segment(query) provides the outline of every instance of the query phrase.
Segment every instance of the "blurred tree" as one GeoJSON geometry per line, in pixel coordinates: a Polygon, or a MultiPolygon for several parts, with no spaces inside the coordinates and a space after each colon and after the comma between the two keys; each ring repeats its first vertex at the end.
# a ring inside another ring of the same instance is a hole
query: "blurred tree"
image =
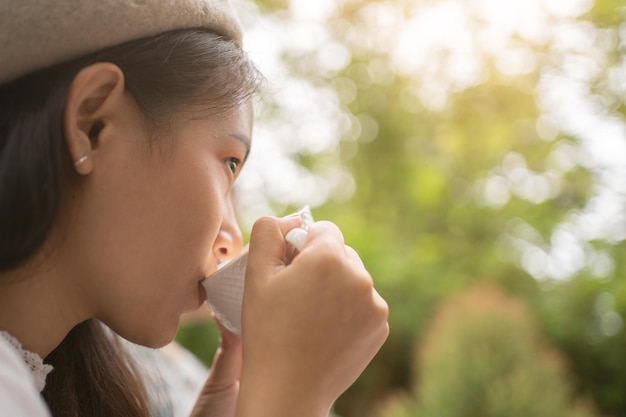
{"type": "Polygon", "coordinates": [[[499,417],[543,417],[592,417],[596,415],[583,401],[575,399],[560,357],[556,352],[548,348],[538,335],[538,328],[529,310],[523,302],[507,295],[493,286],[481,286],[447,299],[439,307],[418,351],[420,366],[416,368],[416,384],[407,395],[394,397],[380,409],[379,417],[417,416],[422,417],[499,417]]]}
{"type": "MultiPolygon", "coordinates": [[[[414,382],[410,367],[415,344],[421,344],[436,303],[478,282],[494,283],[529,301],[549,339],[566,354],[578,395],[590,392],[600,411],[619,417],[626,417],[626,334],[622,328],[626,305],[626,123],[626,7],[621,0],[546,2],[538,0],[336,0],[258,0],[267,21],[258,34],[274,27],[275,40],[260,42],[277,50],[288,75],[280,72],[277,98],[268,97],[259,121],[299,167],[275,178],[249,167],[256,182],[245,190],[267,193],[277,212],[290,212],[312,199],[316,218],[330,218],[343,229],[347,242],[358,250],[390,305],[391,336],[368,370],[337,403],[337,412],[346,417],[369,417],[375,403],[390,392],[411,387],[414,382]],[[285,185],[300,169],[319,176],[294,183],[298,190],[285,185]],[[326,193],[309,192],[310,183],[326,193]]],[[[184,336],[189,347],[198,345],[189,331],[184,336]]],[[[413,365],[420,369],[419,357],[413,365]]]]}
{"type": "MultiPolygon", "coordinates": [[[[369,2],[356,0],[342,3],[335,20],[327,23],[336,41],[350,51],[351,60],[344,69],[327,77],[353,119],[353,128],[340,147],[357,185],[350,201],[329,202],[318,210],[317,217],[334,219],[364,259],[391,307],[391,338],[369,370],[339,402],[336,410],[347,416],[368,416],[377,397],[392,387],[407,387],[412,380],[407,365],[412,348],[431,319],[433,303],[477,281],[494,281],[531,301],[541,318],[546,332],[567,354],[577,374],[576,388],[581,392],[591,392],[603,411],[626,416],[626,359],[621,328],[624,260],[624,186],[607,199],[622,208],[622,216],[603,215],[608,233],[587,239],[576,215],[588,214],[612,175],[614,182],[625,179],[623,168],[607,165],[588,148],[602,146],[597,135],[587,138],[560,112],[567,103],[546,97],[561,94],[548,83],[562,80],[579,70],[571,61],[597,57],[600,65],[590,77],[568,88],[586,87],[592,93],[582,98],[601,103],[599,114],[619,116],[624,108],[624,83],[607,84],[607,73],[623,72],[624,44],[626,40],[624,7],[613,1],[596,1],[588,12],[579,16],[555,13],[546,18],[544,24],[554,26],[554,35],[525,40],[521,28],[508,32],[510,48],[525,47],[534,64],[515,73],[502,62],[507,46],[495,53],[479,50],[480,74],[464,85],[454,85],[455,50],[443,47],[427,56],[414,72],[403,71],[394,59],[391,16],[402,16],[396,26],[409,25],[407,16],[428,15],[430,10],[456,3],[456,8],[446,9],[449,23],[429,30],[452,31],[459,2],[369,2]],[[612,331],[604,334],[594,309],[595,299],[604,292],[617,296],[616,307],[608,313],[613,321],[612,331]],[[561,44],[560,36],[590,35],[589,50],[561,44]],[[600,334],[600,341],[589,339],[590,332],[600,334]],[[580,29],[567,33],[569,25],[580,29]]],[[[470,6],[479,2],[464,2],[471,31],[462,34],[474,39],[485,33],[498,37],[497,23],[489,23],[470,6]]],[[[323,77],[315,64],[318,53],[292,56],[291,65],[297,75],[318,80],[323,77]]],[[[420,49],[419,30],[412,39],[414,55],[428,54],[420,49]]],[[[573,115],[585,119],[584,110],[573,115]]],[[[466,70],[470,71],[472,63],[468,57],[466,70]]]]}

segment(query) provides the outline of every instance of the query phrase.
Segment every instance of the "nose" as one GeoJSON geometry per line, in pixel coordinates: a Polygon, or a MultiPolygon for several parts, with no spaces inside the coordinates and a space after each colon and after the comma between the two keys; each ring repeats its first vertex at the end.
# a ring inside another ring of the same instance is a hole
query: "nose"
{"type": "Polygon", "coordinates": [[[222,223],[216,240],[213,247],[215,257],[220,261],[224,261],[229,260],[237,256],[241,251],[243,247],[243,237],[236,218],[233,201],[230,195],[225,201],[224,205],[222,223]]]}

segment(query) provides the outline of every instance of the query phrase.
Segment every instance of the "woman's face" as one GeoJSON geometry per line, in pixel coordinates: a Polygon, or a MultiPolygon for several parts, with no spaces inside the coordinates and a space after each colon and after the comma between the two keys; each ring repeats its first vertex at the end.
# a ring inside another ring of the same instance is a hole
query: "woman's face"
{"type": "Polygon", "coordinates": [[[230,194],[234,182],[249,151],[252,123],[252,105],[243,105],[229,112],[209,117],[190,117],[174,122],[172,127],[151,143],[142,115],[134,108],[109,130],[103,129],[102,139],[93,158],[93,171],[84,178],[70,209],[66,247],[73,258],[73,274],[78,295],[91,315],[101,320],[122,336],[134,342],[150,346],[160,346],[172,340],[177,330],[179,316],[184,312],[198,308],[204,300],[200,281],[216,270],[218,262],[239,253],[242,243],[241,234],[236,224],[230,194]]]}

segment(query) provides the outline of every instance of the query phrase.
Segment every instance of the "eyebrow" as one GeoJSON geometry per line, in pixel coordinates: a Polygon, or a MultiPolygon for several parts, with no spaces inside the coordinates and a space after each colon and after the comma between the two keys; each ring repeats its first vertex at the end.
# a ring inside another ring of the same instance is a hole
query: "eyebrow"
{"type": "Polygon", "coordinates": [[[234,133],[230,136],[240,141],[246,148],[246,153],[244,158],[244,162],[246,160],[250,152],[251,146],[251,139],[247,136],[243,134],[238,133],[234,133]]]}

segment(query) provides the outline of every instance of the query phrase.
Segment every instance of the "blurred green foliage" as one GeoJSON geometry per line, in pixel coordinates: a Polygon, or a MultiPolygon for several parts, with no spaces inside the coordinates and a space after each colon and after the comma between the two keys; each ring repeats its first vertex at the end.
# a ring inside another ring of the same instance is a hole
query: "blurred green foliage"
{"type": "Polygon", "coordinates": [[[378,415],[386,417],[416,416],[423,417],[455,416],[480,417],[502,416],[513,417],[566,417],[592,417],[596,415],[586,403],[573,399],[573,391],[559,354],[549,348],[537,333],[538,328],[525,303],[509,296],[492,286],[474,287],[462,294],[449,298],[439,306],[422,342],[416,349],[414,360],[416,374],[414,385],[408,393],[392,398],[379,407],[378,415]]]}
{"type": "MultiPolygon", "coordinates": [[[[390,76],[380,77],[381,63],[389,62],[388,51],[372,47],[357,34],[376,31],[363,22],[362,11],[373,4],[392,4],[406,13],[414,7],[434,1],[383,1],[345,0],[325,24],[331,36],[329,41],[341,45],[350,52],[350,61],[339,71],[320,71],[313,52],[284,54],[293,76],[333,88],[354,125],[340,144],[339,151],[356,182],[354,195],[347,201],[330,201],[313,211],[316,219],[329,219],[341,226],[347,242],[359,252],[390,307],[391,336],[371,365],[335,406],[337,413],[346,417],[371,417],[380,404],[395,404],[385,416],[394,417],[418,415],[390,399],[417,386],[430,390],[423,395],[445,395],[451,384],[462,383],[447,372],[460,372],[468,378],[457,388],[459,395],[470,393],[479,377],[471,373],[500,372],[476,361],[459,343],[475,343],[482,332],[494,350],[526,346],[519,365],[520,379],[528,378],[528,396],[544,395],[547,401],[560,402],[561,410],[567,395],[588,396],[601,413],[626,417],[626,335],[621,322],[626,313],[626,241],[599,237],[585,242],[587,250],[605,254],[610,258],[609,273],[599,273],[588,265],[572,271],[565,280],[532,277],[524,263],[524,245],[532,244],[548,252],[557,229],[588,205],[598,188],[598,170],[580,160],[558,173],[558,190],[543,199],[516,191],[506,164],[521,160],[526,173],[538,176],[551,172],[551,163],[563,148],[578,148],[580,137],[558,126],[550,138],[540,137],[538,125],[545,113],[539,98],[543,88],[538,84],[548,70],[558,70],[562,59],[547,40],[525,45],[534,52],[537,64],[531,71],[505,76],[497,68],[496,57],[484,55],[484,75],[469,86],[447,89],[445,105],[434,108],[425,104],[423,95],[415,94],[422,75],[390,70],[390,76]],[[558,351],[571,375],[571,391],[558,392],[565,376],[540,362],[533,364],[534,342],[526,327],[516,333],[513,326],[496,320],[465,334],[433,342],[432,360],[442,361],[441,368],[425,369],[413,353],[422,349],[438,305],[478,282],[492,284],[528,302],[540,331],[558,351]],[[490,199],[486,191],[492,180],[507,187],[490,199]],[[534,392],[539,375],[551,390],[534,392]],[[494,337],[493,329],[506,333],[508,337],[494,337]]],[[[609,52],[598,77],[587,80],[590,93],[603,98],[601,112],[619,117],[626,115],[626,97],[615,93],[606,82],[608,72],[626,58],[626,9],[620,0],[596,0],[588,12],[575,19],[606,31],[619,40],[609,52]]],[[[206,330],[182,328],[178,339],[195,351],[207,352],[207,340],[195,340],[197,332],[206,335],[206,330]]],[[[541,415],[533,412],[479,414],[439,409],[425,416],[500,415],[541,415]]],[[[266,13],[288,8],[287,1],[262,1],[266,13]]],[[[492,394],[504,395],[507,386],[493,382],[492,394]]],[[[310,155],[299,155],[312,170],[316,166],[310,155]]],[[[499,397],[513,402],[526,397],[499,397]]]]}

